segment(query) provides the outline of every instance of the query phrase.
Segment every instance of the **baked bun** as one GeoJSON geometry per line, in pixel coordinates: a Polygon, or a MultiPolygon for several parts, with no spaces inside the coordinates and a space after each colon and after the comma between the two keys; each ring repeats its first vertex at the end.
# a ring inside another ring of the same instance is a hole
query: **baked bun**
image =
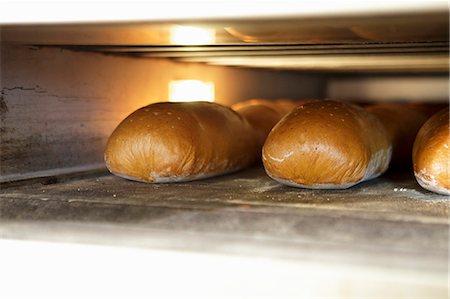
{"type": "Polygon", "coordinates": [[[386,130],[393,147],[392,159],[391,164],[398,165],[411,165],[412,148],[416,135],[420,128],[428,118],[427,113],[410,104],[390,103],[383,103],[385,104],[380,104],[368,106],[366,109],[377,116],[385,127],[386,130]]]}
{"type": "Polygon", "coordinates": [[[232,105],[232,109],[236,110],[234,111],[240,110],[247,107],[256,105],[268,107],[278,112],[282,115],[288,114],[287,113],[286,108],[282,105],[277,103],[277,101],[268,100],[264,99],[252,99],[240,102],[239,102],[232,105]]]}
{"type": "Polygon", "coordinates": [[[286,116],[274,127],[266,140],[263,149],[263,164],[268,175],[277,181],[291,186],[318,189],[344,189],[363,181],[377,177],[387,169],[391,155],[391,146],[384,127],[376,117],[360,107],[335,101],[312,101],[299,106],[286,116]]]}
{"type": "Polygon", "coordinates": [[[415,177],[419,184],[424,188],[433,192],[441,194],[450,195],[450,135],[449,114],[448,107],[433,116],[425,123],[419,131],[415,140],[413,150],[413,164],[415,177]]]}
{"type": "Polygon", "coordinates": [[[106,166],[112,173],[121,177],[133,180],[153,183],[187,181],[215,176],[235,171],[255,163],[259,156],[253,130],[247,120],[231,109],[217,104],[204,102],[174,103],[165,102],[153,104],[142,108],[134,112],[119,124],[110,137],[106,145],[105,156],[106,166]]]}
{"type": "Polygon", "coordinates": [[[259,149],[262,149],[262,147],[268,134],[275,124],[286,114],[283,109],[277,106],[277,104],[264,100],[254,99],[256,100],[250,100],[239,103],[232,106],[232,110],[233,109],[245,118],[246,118],[253,128],[258,142],[259,149]]]}
{"type": "Polygon", "coordinates": [[[288,114],[289,113],[296,107],[302,103],[294,101],[287,99],[277,99],[275,102],[278,107],[280,107],[280,108],[284,114],[288,114]]]}

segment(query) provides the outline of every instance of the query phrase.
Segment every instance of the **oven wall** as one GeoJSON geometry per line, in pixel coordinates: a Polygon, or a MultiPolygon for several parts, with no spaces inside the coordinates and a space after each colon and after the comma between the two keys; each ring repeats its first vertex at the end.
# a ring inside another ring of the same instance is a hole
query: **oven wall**
{"type": "Polygon", "coordinates": [[[382,102],[386,101],[415,102],[448,103],[449,96],[448,79],[448,74],[401,74],[361,76],[329,76],[327,83],[327,97],[331,98],[361,101],[382,102]]]}
{"type": "Polygon", "coordinates": [[[0,105],[1,127],[0,133],[1,141],[0,179],[3,181],[103,167],[103,151],[107,138],[118,123],[131,112],[140,107],[156,101],[167,100],[169,80],[195,79],[215,82],[216,98],[219,103],[229,104],[250,98],[290,98],[321,97],[325,96],[326,88],[325,80],[316,75],[268,70],[258,70],[209,66],[203,64],[174,62],[166,59],[147,59],[82,52],[76,52],[58,48],[36,47],[13,44],[1,44],[1,92],[0,105]]]}

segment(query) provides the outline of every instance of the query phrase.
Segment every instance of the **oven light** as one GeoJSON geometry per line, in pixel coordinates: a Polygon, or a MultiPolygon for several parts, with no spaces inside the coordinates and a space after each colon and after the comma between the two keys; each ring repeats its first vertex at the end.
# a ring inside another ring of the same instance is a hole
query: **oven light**
{"type": "Polygon", "coordinates": [[[213,44],[215,41],[215,30],[189,26],[175,26],[171,28],[170,36],[170,40],[172,44],[183,45],[196,45],[213,44]]]}
{"type": "Polygon", "coordinates": [[[174,102],[181,102],[204,101],[213,102],[215,97],[214,82],[206,82],[198,80],[177,80],[169,82],[169,101],[174,102]]]}

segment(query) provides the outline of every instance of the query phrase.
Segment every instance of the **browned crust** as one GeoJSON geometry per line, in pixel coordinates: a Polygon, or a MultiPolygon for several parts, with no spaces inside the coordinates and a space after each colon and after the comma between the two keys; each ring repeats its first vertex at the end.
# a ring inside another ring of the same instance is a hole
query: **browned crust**
{"type": "Polygon", "coordinates": [[[231,107],[241,115],[246,118],[253,128],[255,133],[254,133],[258,141],[259,148],[261,150],[267,136],[275,124],[286,114],[284,111],[285,108],[279,107],[276,103],[264,100],[255,99],[246,101],[234,105],[231,107]]]}
{"type": "Polygon", "coordinates": [[[394,103],[386,103],[382,104],[378,104],[367,107],[366,109],[377,116],[385,127],[393,146],[392,162],[390,163],[397,165],[412,165],[412,149],[415,138],[421,126],[424,124],[428,117],[426,112],[419,108],[410,104],[394,103]]]}
{"type": "Polygon", "coordinates": [[[345,188],[365,180],[378,176],[387,169],[391,154],[391,146],[385,130],[380,121],[374,116],[360,107],[335,101],[315,101],[300,105],[278,123],[272,130],[267,139],[263,149],[263,162],[267,173],[278,180],[303,187],[314,188],[345,188]]]}
{"type": "Polygon", "coordinates": [[[417,180],[421,186],[428,190],[438,193],[450,195],[450,145],[450,135],[449,112],[447,107],[430,118],[422,127],[419,131],[415,140],[413,150],[413,162],[414,172],[417,180]]]}
{"type": "Polygon", "coordinates": [[[180,103],[166,103],[153,104],[137,110],[120,123],[108,140],[105,151],[105,159],[108,169],[112,172],[126,178],[148,182],[163,182],[191,180],[225,173],[243,168],[252,164],[258,157],[256,142],[251,125],[242,117],[231,109],[218,104],[202,102],[180,103]]]}

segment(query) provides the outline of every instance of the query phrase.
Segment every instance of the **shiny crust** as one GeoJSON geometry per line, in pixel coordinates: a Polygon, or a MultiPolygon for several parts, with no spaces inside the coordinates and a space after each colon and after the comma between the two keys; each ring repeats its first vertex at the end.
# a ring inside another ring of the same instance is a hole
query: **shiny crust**
{"type": "Polygon", "coordinates": [[[247,119],[254,129],[255,135],[258,141],[259,150],[260,148],[261,150],[267,136],[273,127],[285,114],[285,107],[279,107],[277,104],[264,100],[255,99],[246,101],[233,105],[231,108],[247,119]]]}
{"type": "Polygon", "coordinates": [[[419,184],[424,188],[433,192],[446,195],[450,195],[450,146],[450,135],[449,114],[448,107],[433,116],[425,123],[419,131],[415,140],[413,150],[413,163],[415,176],[419,184]]]}
{"type": "Polygon", "coordinates": [[[400,165],[411,165],[413,144],[418,131],[428,118],[427,113],[421,109],[410,104],[390,103],[384,103],[370,106],[365,109],[376,115],[384,125],[393,147],[392,159],[391,164],[400,165]]]}
{"type": "Polygon", "coordinates": [[[362,181],[377,177],[387,169],[391,155],[391,146],[385,130],[380,121],[373,115],[361,108],[353,105],[332,101],[316,101],[303,104],[299,106],[286,116],[274,127],[266,140],[263,149],[263,163],[268,175],[280,182],[293,186],[320,189],[341,189],[350,187],[362,181]]]}
{"type": "Polygon", "coordinates": [[[286,114],[290,113],[291,111],[299,105],[303,103],[287,99],[279,99],[275,102],[280,109],[282,109],[283,113],[286,114]]]}
{"type": "Polygon", "coordinates": [[[256,141],[250,124],[241,116],[229,108],[218,104],[202,102],[190,103],[157,103],[142,108],[134,112],[121,122],[109,138],[105,151],[105,159],[107,168],[116,175],[133,180],[147,182],[172,182],[187,181],[219,175],[242,169],[254,163],[258,156],[256,141]]]}

